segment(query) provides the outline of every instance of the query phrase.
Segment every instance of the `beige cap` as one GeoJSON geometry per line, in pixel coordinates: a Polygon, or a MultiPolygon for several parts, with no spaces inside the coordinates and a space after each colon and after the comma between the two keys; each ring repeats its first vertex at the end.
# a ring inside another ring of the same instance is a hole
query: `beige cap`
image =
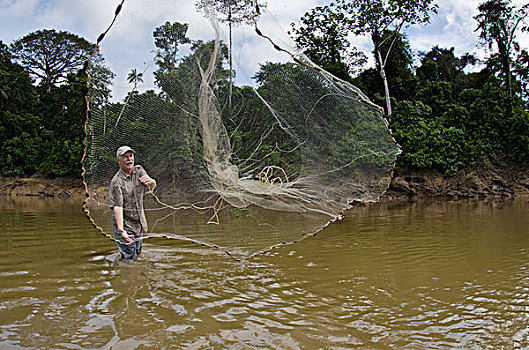
{"type": "Polygon", "coordinates": [[[118,148],[116,155],[116,157],[119,157],[129,151],[135,152],[131,147],[127,146],[122,146],[118,148]]]}

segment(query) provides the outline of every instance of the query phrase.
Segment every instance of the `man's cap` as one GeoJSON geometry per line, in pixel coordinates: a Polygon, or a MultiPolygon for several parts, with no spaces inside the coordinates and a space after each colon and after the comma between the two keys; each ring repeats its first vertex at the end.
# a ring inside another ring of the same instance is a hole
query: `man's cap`
{"type": "Polygon", "coordinates": [[[116,157],[119,157],[129,151],[135,152],[131,147],[127,146],[122,146],[118,148],[116,155],[116,157]]]}

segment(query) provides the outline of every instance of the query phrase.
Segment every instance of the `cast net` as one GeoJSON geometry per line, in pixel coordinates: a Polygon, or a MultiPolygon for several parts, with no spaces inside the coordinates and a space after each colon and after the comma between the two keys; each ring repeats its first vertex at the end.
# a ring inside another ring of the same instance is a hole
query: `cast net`
{"type": "Polygon", "coordinates": [[[109,181],[118,169],[115,153],[118,146],[127,145],[134,149],[136,161],[158,182],[157,188],[145,197],[145,213],[150,227],[144,238],[161,237],[183,239],[222,249],[238,259],[247,258],[281,244],[296,242],[319,231],[342,216],[356,202],[377,201],[387,188],[399,148],[390,133],[381,108],[375,105],[357,88],[334,77],[314,64],[298,50],[266,7],[253,0],[128,0],[123,2],[119,15],[104,37],[99,37],[99,48],[109,67],[92,65],[88,96],[89,110],[86,128],[86,150],[83,164],[87,196],[85,208],[93,222],[107,237],[113,237],[108,199],[109,181]]]}

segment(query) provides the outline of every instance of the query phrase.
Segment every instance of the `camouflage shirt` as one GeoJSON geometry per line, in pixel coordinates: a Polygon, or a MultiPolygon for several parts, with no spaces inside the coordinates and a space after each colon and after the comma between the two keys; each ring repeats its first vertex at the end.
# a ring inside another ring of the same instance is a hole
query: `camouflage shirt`
{"type": "MultiPolygon", "coordinates": [[[[115,174],[110,183],[109,196],[111,211],[115,206],[123,208],[123,213],[124,229],[132,231],[137,238],[142,233],[141,228],[143,228],[143,232],[147,232],[147,223],[143,208],[143,198],[145,190],[149,188],[138,180],[140,177],[147,174],[145,170],[139,165],[133,167],[130,177],[121,169],[115,174]]],[[[112,223],[116,225],[114,214],[112,210],[112,223]]]]}

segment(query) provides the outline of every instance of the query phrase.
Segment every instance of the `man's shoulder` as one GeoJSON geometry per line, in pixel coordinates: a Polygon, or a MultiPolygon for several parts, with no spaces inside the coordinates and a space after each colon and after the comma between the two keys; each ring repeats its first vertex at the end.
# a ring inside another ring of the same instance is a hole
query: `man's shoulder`
{"type": "Polygon", "coordinates": [[[120,176],[120,172],[118,171],[112,178],[110,182],[112,184],[113,184],[121,180],[120,176]]]}

